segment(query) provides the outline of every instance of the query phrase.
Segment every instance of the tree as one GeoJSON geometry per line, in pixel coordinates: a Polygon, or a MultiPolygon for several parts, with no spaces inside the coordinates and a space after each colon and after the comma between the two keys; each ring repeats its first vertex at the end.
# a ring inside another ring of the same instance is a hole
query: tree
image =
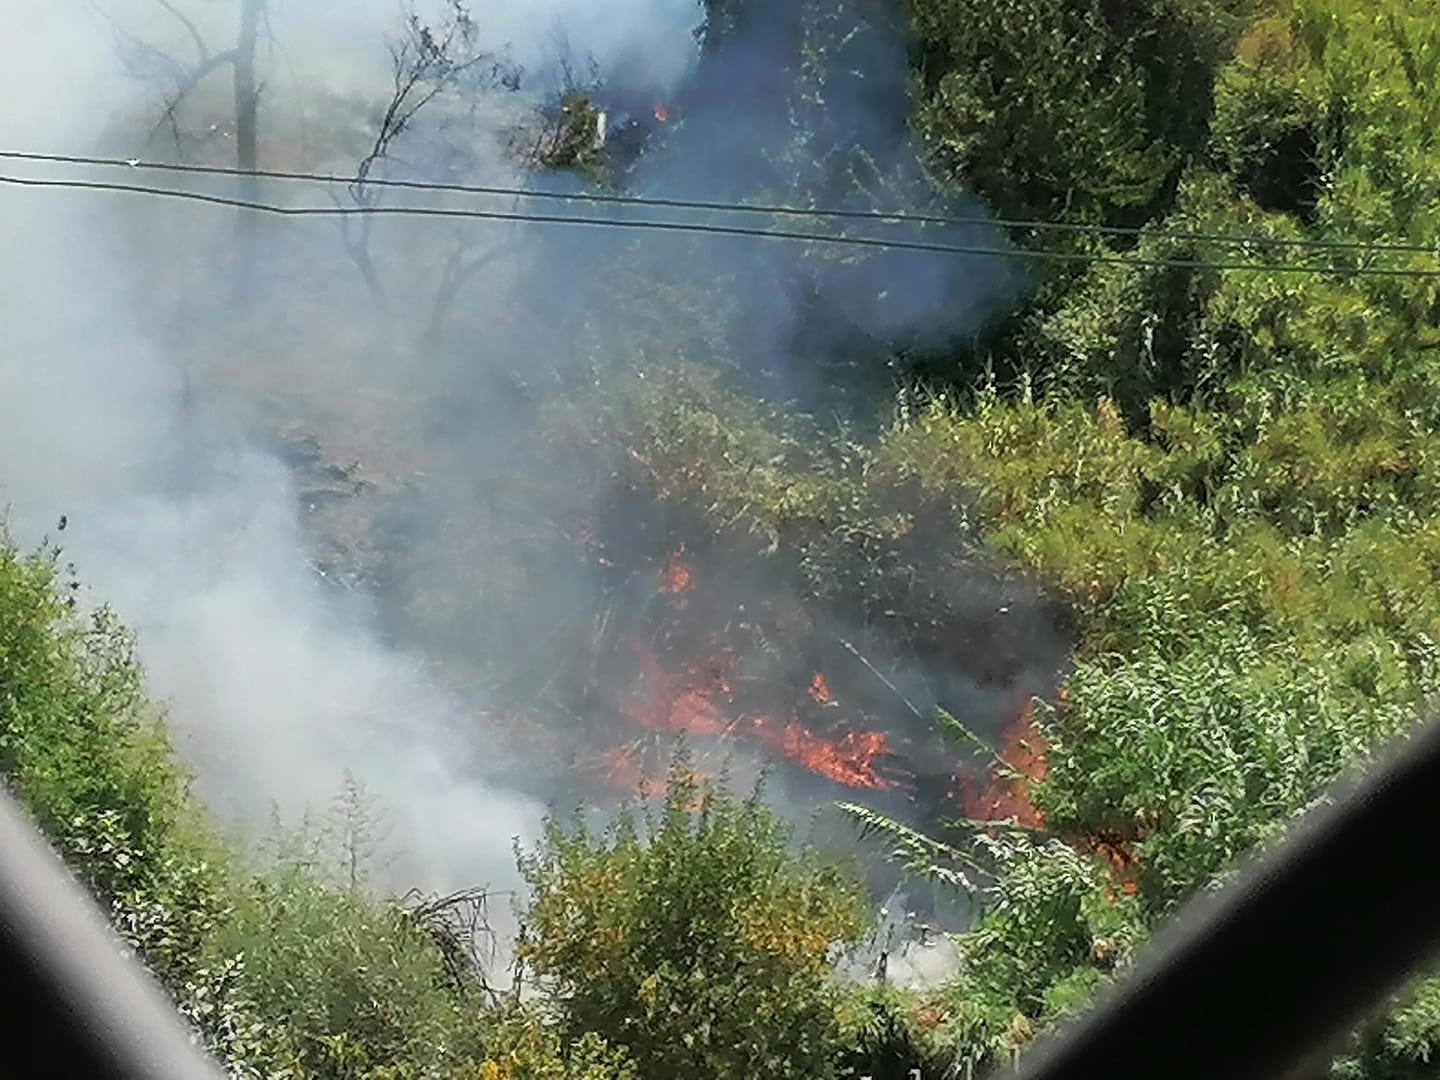
{"type": "MultiPolygon", "coordinates": [[[[242,174],[241,200],[254,203],[259,201],[259,182],[255,174],[258,167],[258,117],[260,92],[256,72],[256,45],[266,0],[242,0],[238,35],[233,66],[234,84],[236,168],[242,174]]],[[[255,286],[257,229],[256,212],[241,209],[237,219],[236,282],[240,300],[248,300],[255,286]]]]}
{"type": "Polygon", "coordinates": [[[1244,0],[1147,0],[1143,3],[1111,4],[1093,0],[1010,0],[997,4],[963,0],[909,0],[920,51],[915,118],[936,156],[962,186],[972,186],[1004,215],[1132,224],[1162,209],[1181,169],[1205,146],[1214,70],[1234,32],[1234,13],[1245,9],[1244,0]]]}
{"type": "MultiPolygon", "coordinates": [[[[371,147],[357,167],[349,192],[353,208],[360,211],[356,225],[348,215],[341,219],[343,244],[382,314],[389,314],[391,304],[372,250],[376,217],[370,212],[382,204],[386,188],[369,182],[377,167],[393,163],[395,144],[415,127],[422,114],[435,108],[446,95],[470,96],[497,87],[518,89],[519,70],[479,45],[479,30],[463,0],[447,0],[442,20],[434,24],[422,18],[412,4],[403,21],[401,31],[390,43],[392,94],[383,107],[371,147]]],[[[443,277],[419,344],[434,343],[463,284],[500,254],[503,246],[494,246],[478,256],[471,256],[464,231],[444,265],[443,277]]],[[[438,176],[434,170],[420,169],[419,180],[463,181],[463,173],[438,176]]],[[[459,147],[444,147],[451,152],[463,162],[468,157],[459,147]]],[[[430,157],[441,157],[431,145],[430,157]]]]}
{"type": "Polygon", "coordinates": [[[519,952],[571,1037],[593,1032],[629,1054],[640,1078],[762,1076],[832,1076],[839,1033],[827,979],[829,951],[838,944],[857,941],[864,923],[861,897],[836,869],[789,848],[789,837],[765,806],[759,790],[742,803],[695,778],[683,754],[672,769],[663,808],[641,822],[622,814],[603,835],[595,835],[578,820],[568,828],[552,819],[538,848],[519,859],[533,895],[519,952]]]}
{"type": "MultiPolygon", "coordinates": [[[[161,115],[151,133],[152,138],[168,126],[178,152],[183,149],[184,137],[179,117],[184,103],[208,78],[229,67],[233,80],[234,167],[242,174],[238,198],[251,203],[258,201],[259,115],[261,88],[257,68],[257,50],[266,16],[266,0],[236,0],[238,20],[234,44],[216,53],[195,21],[173,0],[151,0],[166,13],[188,41],[193,55],[185,58],[154,44],[127,30],[115,19],[105,16],[122,40],[122,58],[136,76],[168,82],[161,115]]],[[[256,213],[242,209],[237,214],[234,280],[238,300],[249,300],[255,284],[256,264],[256,213]]]]}

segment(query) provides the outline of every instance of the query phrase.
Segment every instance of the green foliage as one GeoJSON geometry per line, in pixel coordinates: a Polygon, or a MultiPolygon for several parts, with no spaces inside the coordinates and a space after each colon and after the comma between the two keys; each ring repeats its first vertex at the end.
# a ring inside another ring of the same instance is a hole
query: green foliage
{"type": "Polygon", "coordinates": [[[109,914],[118,933],[145,959],[202,1037],[237,1077],[362,1077],[377,1067],[413,1069],[416,1077],[480,1051],[475,1008],[448,987],[434,945],[398,908],[373,902],[357,889],[374,828],[361,788],[349,782],[335,817],[341,854],[326,876],[291,866],[253,871],[215,838],[170,753],[159,714],[145,697],[130,638],[107,610],[81,614],[72,599],[79,587],[59,575],[58,549],[23,556],[0,531],[0,764],[9,783],[109,914]]]}
{"type": "Polygon", "coordinates": [[[285,1033],[305,1077],[358,1078],[377,1068],[407,1065],[421,1070],[460,1062],[479,1049],[478,1033],[469,1015],[480,1003],[463,1001],[449,986],[439,957],[425,933],[398,907],[377,903],[360,894],[330,887],[323,880],[290,867],[256,876],[235,891],[232,910],[211,943],[217,956],[243,957],[246,992],[259,1014],[285,1033]]]}
{"type": "Polygon", "coordinates": [[[611,180],[602,160],[598,136],[602,112],[585,91],[571,90],[551,109],[544,128],[531,152],[534,165],[542,169],[572,171],[602,186],[611,180]]]}
{"type": "Polygon", "coordinates": [[[139,673],[131,658],[131,642],[107,610],[76,616],[73,597],[79,586],[58,579],[58,549],[23,558],[5,538],[0,541],[0,682],[0,767],[36,818],[65,845],[93,856],[83,860],[83,871],[100,893],[112,897],[149,880],[169,839],[176,833],[183,796],[180,776],[170,760],[168,743],[156,715],[144,700],[139,673]]]}
{"type": "Polygon", "coordinates": [[[917,92],[916,121],[941,161],[1009,216],[1111,221],[1143,213],[1163,201],[1166,184],[1203,143],[1210,101],[1209,85],[1231,22],[1225,5],[1158,0],[1120,5],[1064,0],[1009,0],[1000,4],[968,0],[908,0],[923,55],[917,92]]]}
{"type": "Polygon", "coordinates": [[[1126,964],[1146,934],[1141,906],[1134,896],[1116,889],[1104,864],[1059,839],[1039,839],[1023,829],[953,821],[946,839],[927,837],[865,808],[846,806],[865,834],[881,836],[896,846],[893,855],[909,873],[968,891],[977,903],[978,916],[970,930],[959,937],[963,966],[954,981],[922,1010],[924,1017],[903,1018],[884,1000],[874,1004],[877,1013],[851,1039],[882,1058],[898,1047],[917,1061],[943,1056],[950,1064],[972,1068],[1010,1061],[1043,1025],[1083,1010],[1111,971],[1126,964]]]}
{"type": "Polygon", "coordinates": [[[629,1053],[641,1078],[832,1074],[839,1030],[827,981],[831,948],[858,939],[863,923],[861,898],[837,871],[790,849],[788,836],[756,795],[741,803],[693,777],[683,757],[671,771],[664,808],[640,822],[624,814],[601,837],[577,821],[570,829],[552,820],[538,849],[520,858],[534,895],[521,952],[572,1037],[592,1031],[629,1053]]]}
{"type": "Polygon", "coordinates": [[[547,1022],[532,1010],[510,1005],[492,1019],[485,1058],[475,1069],[456,1074],[453,1080],[635,1080],[638,1074],[625,1052],[610,1046],[594,1032],[587,1032],[567,1044],[556,1026],[547,1022]]]}
{"type": "Polygon", "coordinates": [[[1058,840],[1038,841],[1018,832],[977,837],[999,865],[983,911],[972,930],[960,938],[964,963],[960,977],[942,995],[950,1010],[940,1033],[960,1061],[978,1066],[1012,1060],[1043,1025],[1082,1010],[1111,971],[1127,962],[1144,935],[1136,905],[1128,896],[1115,894],[1100,863],[1058,840]]]}
{"type": "Polygon", "coordinates": [[[1313,212],[1325,178],[1325,163],[1320,159],[1321,145],[1331,141],[1326,130],[1328,104],[1303,48],[1285,17],[1270,16],[1253,23],[1238,42],[1234,61],[1222,71],[1215,90],[1216,113],[1212,129],[1212,146],[1217,157],[1257,204],[1272,209],[1309,215],[1313,212]]]}
{"type": "Polygon", "coordinates": [[[838,1075],[842,1077],[869,1077],[873,1080],[912,1080],[914,1070],[918,1068],[925,1080],[947,1076],[954,1055],[934,1033],[945,1015],[943,1007],[914,997],[886,985],[858,989],[844,998],[839,1007],[843,1046],[838,1075]]]}
{"type": "MultiPolygon", "coordinates": [[[[1294,820],[1338,774],[1408,723],[1434,686],[1440,600],[1435,280],[1346,275],[1365,255],[1304,243],[1437,242],[1440,13],[1433,3],[1294,0],[1265,4],[910,1],[919,43],[915,120],[939,163],[1004,213],[1141,225],[1136,237],[1088,248],[1120,259],[1054,281],[992,346],[998,380],[905,393],[892,426],[873,441],[844,439],[726,401],[653,382],[634,410],[670,497],[688,501],[721,531],[751,535],[764,550],[793,554],[817,598],[878,600],[909,615],[960,566],[998,557],[1035,570],[1066,600],[1080,630],[1080,652],[1063,701],[1041,716],[1050,774],[1031,790],[1052,829],[1082,849],[1104,836],[1122,836],[1139,891],[1116,898],[1108,867],[1055,840],[1018,847],[1003,860],[964,831],[954,837],[887,834],[910,869],[982,894],[987,910],[966,942],[966,971],[949,999],[945,1037],[975,1064],[1004,1060],[1041,1024],[1079,1008],[1159,918],[1294,820]]],[[[1420,1076],[1440,1038],[1432,983],[1422,983],[1337,1064],[1337,1076],[1420,1076]]],[[[1370,256],[1376,266],[1435,269],[1433,253],[1370,256]]]]}
{"type": "MultiPolygon", "coordinates": [[[[403,910],[366,898],[364,869],[380,836],[362,790],[349,783],[331,827],[337,852],[260,871],[236,858],[205,827],[145,694],[127,636],[107,612],[77,613],[55,549],[25,557],[0,539],[0,769],[235,1075],[474,1080],[933,1074],[1011,1061],[1044,1025],[1083,1009],[1161,918],[1291,823],[1339,773],[1406,726],[1435,685],[1440,618],[1440,280],[1349,274],[1360,264],[1434,270],[1434,250],[1379,254],[1305,245],[1440,242],[1440,4],[1435,0],[1002,0],[907,0],[917,40],[913,122],[944,182],[976,191],[1001,213],[1135,226],[1134,236],[1056,240],[1115,260],[1056,276],[992,338],[987,378],[968,383],[971,356],[956,357],[950,385],[908,388],[881,432],[781,412],[716,373],[735,310],[638,258],[616,263],[602,285],[636,314],[587,329],[579,362],[557,361],[525,386],[590,384],[623,355],[626,385],[539,409],[548,454],[582,456],[596,484],[635,475],[745,556],[792,575],[806,599],[866,623],[879,613],[922,643],[947,634],[961,582],[994,565],[1039,577],[1065,605],[1081,642],[1063,699],[1040,711],[1049,773],[1029,791],[1046,816],[1044,835],[964,824],[933,837],[857,812],[911,870],[976,895],[981,915],[963,939],[964,970],[942,994],[920,1001],[887,988],[844,994],[830,984],[832,948],[860,934],[860,900],[838,874],[799,854],[757,799],[737,803],[677,768],[663,810],[598,833],[554,823],[521,865],[535,891],[523,952],[544,1000],[491,1013],[450,983],[431,943],[403,910]],[[1127,880],[1100,853],[1117,836],[1127,880]]],[[[880,7],[855,0],[783,19],[794,64],[776,110],[793,120],[790,142],[755,152],[754,168],[787,198],[915,200],[829,126],[827,102],[854,73],[831,71],[850,34],[880,26],[880,7]]],[[[1333,1074],[1355,1080],[1430,1075],[1440,1046],[1440,982],[1424,979],[1354,1038],[1333,1074]]],[[[576,93],[555,116],[547,164],[596,173],[593,102],[576,93]]],[[[769,9],[748,0],[710,0],[706,48],[769,9]]],[[[543,513],[574,503],[574,492],[547,476],[543,513]]],[[[516,572],[506,602],[530,603],[533,579],[516,572]]]]}
{"type": "Polygon", "coordinates": [[[1094,833],[1105,823],[1134,825],[1142,901],[1152,914],[1161,914],[1232,864],[1234,859],[1283,827],[1349,765],[1363,758],[1377,742],[1407,728],[1423,694],[1434,688],[1433,644],[1417,643],[1413,657],[1392,646],[1371,642],[1371,652],[1319,658],[1294,645],[1262,647],[1245,632],[1220,631],[1205,645],[1170,661],[1149,655],[1103,658],[1081,664],[1069,682],[1071,700],[1044,723],[1052,773],[1037,795],[1051,826],[1065,832],[1094,833]]]}
{"type": "Polygon", "coordinates": [[[1335,1080],[1366,1080],[1377,1077],[1386,1080],[1420,1080],[1434,1075],[1437,1061],[1440,1061],[1440,979],[1428,978],[1419,981],[1395,1001],[1392,1011],[1370,1024],[1353,1040],[1353,1044],[1333,1063],[1330,1075],[1335,1080]]]}
{"type": "MultiPolygon", "coordinates": [[[[1431,192],[1440,173],[1432,119],[1440,105],[1428,71],[1439,46],[1433,5],[1354,5],[1341,0],[1285,4],[1241,33],[1232,58],[1219,72],[1209,157],[1218,174],[1194,167],[1183,179],[1175,212],[1147,228],[1132,257],[1321,267],[1355,265],[1356,253],[1267,244],[1262,240],[1433,243],[1437,235],[1431,192]],[[1240,248],[1197,239],[1197,234],[1255,237],[1240,248]]],[[[1271,408],[1282,384],[1292,397],[1297,384],[1364,377],[1387,382],[1427,360],[1434,336],[1422,312],[1434,310],[1435,281],[1135,265],[1097,267],[1052,311],[1040,312],[1036,343],[1043,357],[1042,383],[1047,389],[1113,393],[1128,417],[1142,414],[1151,396],[1201,396],[1212,405],[1247,408],[1257,389],[1247,381],[1265,371],[1285,374],[1265,392],[1271,408]]],[[[1434,267],[1433,257],[1400,254],[1383,259],[1388,267],[1434,267]]]]}
{"type": "Polygon", "coordinates": [[[60,567],[58,547],[22,555],[0,528],[0,773],[89,888],[126,942],[144,956],[212,1046],[274,1064],[275,1056],[262,1049],[267,1038],[236,987],[233,966],[208,964],[208,942],[225,915],[223,850],[200,822],[170,751],[159,716],[145,698],[130,639],[109,611],[79,612],[77,583],[60,567]]]}

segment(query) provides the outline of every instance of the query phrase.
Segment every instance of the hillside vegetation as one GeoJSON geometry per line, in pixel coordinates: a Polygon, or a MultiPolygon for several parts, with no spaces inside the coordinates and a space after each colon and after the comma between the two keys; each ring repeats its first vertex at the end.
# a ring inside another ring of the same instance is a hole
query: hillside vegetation
{"type": "MultiPolygon", "coordinates": [[[[979,192],[1000,215],[1123,227],[1127,233],[1017,231],[1030,248],[1100,256],[1089,268],[1040,263],[1031,301],[997,322],[971,350],[926,358],[877,437],[839,439],[783,414],[759,415],[706,375],[680,373],[634,408],[642,441],[666,488],[763,550],[791,551],[815,593],[845,594],[865,607],[942,603],[956,567],[996,561],[1033,570],[1065,604],[1078,632],[1074,671],[1037,719],[1049,772],[1029,789],[1046,829],[1003,853],[990,911],[966,940],[968,972],[928,1017],[975,1061],[1003,1060],[1045,1023],[1076,1008],[1161,918],[1303,810],[1343,768],[1410,724],[1435,691],[1439,606],[1435,362],[1440,335],[1435,196],[1440,182],[1440,9],[1437,5],[1310,0],[1265,4],[911,1],[920,43],[914,114],[938,175],[979,192]],[[1049,837],[1090,838],[1087,854],[1049,837]],[[1366,253],[1366,244],[1406,245],[1400,252],[1366,253]],[[1389,277],[1344,271],[1388,267],[1389,277]]],[[[1342,1076],[1427,1075],[1440,1044],[1436,983],[1424,983],[1334,1066],[1342,1076]]],[[[963,828],[949,838],[961,856],[976,843],[963,828]]]]}
{"type": "MultiPolygon", "coordinates": [[[[663,806],[597,832],[561,819],[518,862],[532,889],[519,958],[534,995],[499,994],[447,961],[444,936],[406,905],[376,899],[340,870],[345,856],[260,862],[222,842],[189,792],[122,629],[109,614],[77,612],[57,549],[30,554],[0,543],[0,770],[235,1076],[413,1080],[667,1080],[675,1076],[940,1077],[1008,1067],[1047,1025],[1082,1010],[1180,904],[1286,828],[1341,771],[1411,724],[1440,686],[1440,279],[1440,203],[1440,2],[1414,0],[905,0],[914,36],[909,115],[934,190],[973,192],[1002,219],[1068,221],[1078,229],[1010,228],[1016,246],[1061,257],[1024,263],[1025,295],[962,344],[860,347],[874,368],[903,373],[879,416],[858,390],[834,410],[801,415],[687,334],[682,298],[621,386],[528,399],[549,462],[581,457],[596,475],[622,475],[821,609],[885,626],[915,654],[939,664],[959,627],[978,623],[1003,666],[1021,664],[1033,633],[959,594],[974,582],[1038,581],[1076,647],[1062,685],[1034,711],[1035,752],[1045,763],[1023,786],[1028,827],[985,829],[963,821],[922,836],[866,811],[863,826],[891,837],[913,869],[956,889],[980,865],[979,918],[961,940],[964,970],[938,993],[841,986],[832,976],[837,949],[864,937],[866,904],[848,874],[795,847],[758,796],[740,800],[676,762],[663,806]]],[[[1420,981],[1349,1042],[1330,1073],[1345,1080],[1403,1080],[1440,1069],[1440,978],[1420,981]]],[[[707,51],[765,0],[713,0],[707,51]]],[[[800,50],[824,52],[831,28],[811,28],[800,50]]],[[[621,265],[597,290],[632,288],[621,265]]],[[[784,187],[794,160],[776,157],[774,183],[784,187]]],[[[894,9],[853,0],[840,13],[894,9]]]]}

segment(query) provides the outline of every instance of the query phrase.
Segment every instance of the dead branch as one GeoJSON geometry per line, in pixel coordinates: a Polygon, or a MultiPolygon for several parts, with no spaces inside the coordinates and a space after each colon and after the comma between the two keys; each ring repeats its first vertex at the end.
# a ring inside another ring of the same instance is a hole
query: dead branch
{"type": "Polygon", "coordinates": [[[196,46],[197,54],[202,63],[208,60],[209,56],[207,45],[193,22],[187,17],[169,0],[154,0],[157,4],[169,13],[174,19],[180,23],[187,32],[196,46]]]}
{"type": "Polygon", "coordinates": [[[399,902],[405,916],[431,939],[438,951],[447,978],[455,990],[462,993],[477,992],[493,1004],[498,1004],[502,997],[501,991],[489,984],[487,976],[499,954],[499,939],[488,920],[488,905],[491,897],[514,896],[513,892],[494,893],[477,887],[441,896],[427,895],[412,889],[399,902]]]}
{"type": "MultiPolygon", "coordinates": [[[[371,147],[358,164],[349,192],[353,205],[364,210],[379,206],[385,191],[366,182],[379,162],[393,159],[393,145],[411,126],[418,115],[440,97],[459,87],[467,74],[489,62],[492,66],[492,82],[513,88],[519,83],[490,53],[476,49],[477,28],[462,0],[450,0],[448,14],[437,30],[422,20],[413,7],[406,17],[401,38],[389,44],[392,72],[392,91],[383,111],[371,147]]],[[[373,216],[361,213],[358,226],[352,227],[349,216],[341,218],[342,242],[382,313],[388,310],[388,298],[372,255],[373,216]]],[[[429,325],[437,329],[447,312],[458,283],[449,295],[440,295],[429,325]]]]}
{"type": "Polygon", "coordinates": [[[162,128],[169,125],[178,149],[180,140],[178,113],[185,100],[203,80],[218,69],[235,63],[238,54],[236,49],[230,49],[213,56],[207,56],[201,63],[187,71],[175,89],[165,99],[160,117],[147,137],[152,140],[162,128]]]}
{"type": "Polygon", "coordinates": [[[131,78],[143,81],[156,78],[156,67],[163,68],[165,77],[178,83],[183,79],[186,65],[127,29],[95,0],[91,0],[90,6],[95,15],[105,22],[118,40],[119,60],[131,78]],[[138,60],[142,56],[152,64],[149,70],[144,70],[138,60]]]}
{"type": "Polygon", "coordinates": [[[454,304],[462,290],[472,277],[505,255],[516,250],[519,245],[513,240],[499,242],[477,256],[467,259],[468,246],[462,233],[447,260],[443,277],[435,297],[430,317],[420,338],[421,348],[431,348],[440,341],[454,304]]]}

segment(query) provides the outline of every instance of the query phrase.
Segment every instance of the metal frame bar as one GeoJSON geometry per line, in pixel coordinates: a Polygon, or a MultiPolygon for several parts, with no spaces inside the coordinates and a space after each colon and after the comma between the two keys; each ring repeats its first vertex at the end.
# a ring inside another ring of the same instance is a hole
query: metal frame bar
{"type": "Polygon", "coordinates": [[[1155,941],[1153,950],[1090,1013],[1034,1051],[1021,1067],[1022,1080],[1126,1080],[1238,1080],[1325,1076],[1327,1059],[1350,1031],[1440,953],[1440,863],[1424,837],[1440,820],[1440,724],[1432,720],[1382,754],[1362,780],[1341,785],[1328,804],[1307,815],[1278,848],[1242,871],[1233,885],[1196,899],[1155,941]]]}
{"type": "Polygon", "coordinates": [[[169,999],[141,965],[125,956],[121,945],[93,903],[8,792],[0,784],[0,983],[6,1000],[0,1008],[0,1075],[51,1076],[74,1080],[222,1080],[222,1071],[195,1046],[169,999]]]}

